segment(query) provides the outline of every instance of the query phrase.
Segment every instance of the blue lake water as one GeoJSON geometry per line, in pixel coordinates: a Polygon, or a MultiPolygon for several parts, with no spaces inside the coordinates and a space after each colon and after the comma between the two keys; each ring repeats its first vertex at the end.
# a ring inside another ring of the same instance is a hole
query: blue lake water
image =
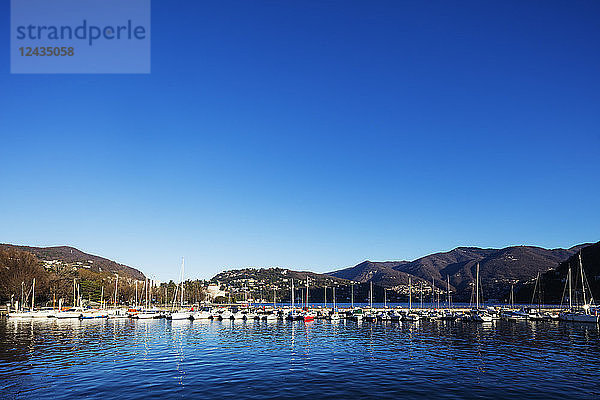
{"type": "Polygon", "coordinates": [[[257,399],[272,398],[418,398],[423,396],[441,398],[597,398],[600,393],[600,338],[598,326],[565,324],[557,322],[518,322],[498,321],[488,324],[439,321],[422,321],[415,323],[375,323],[344,321],[287,322],[127,320],[0,320],[0,399],[68,399],[219,398],[257,399]]]}

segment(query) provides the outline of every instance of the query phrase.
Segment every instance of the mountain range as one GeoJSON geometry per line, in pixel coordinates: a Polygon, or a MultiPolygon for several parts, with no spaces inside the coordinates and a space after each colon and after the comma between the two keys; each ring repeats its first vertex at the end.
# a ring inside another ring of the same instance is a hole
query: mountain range
{"type": "MultiPolygon", "coordinates": [[[[593,291],[600,290],[600,242],[593,244],[584,244],[565,249],[561,248],[549,249],[533,246],[512,246],[500,249],[471,247],[459,247],[447,252],[431,254],[412,261],[364,261],[355,266],[338,270],[325,274],[277,268],[233,270],[225,271],[214,277],[212,281],[240,287],[249,286],[248,279],[255,279],[259,283],[275,284],[289,281],[292,277],[299,284],[309,276],[312,288],[338,286],[342,295],[342,288],[352,282],[363,284],[356,287],[358,293],[366,290],[371,281],[378,291],[382,292],[384,288],[406,288],[410,277],[415,288],[420,285],[429,288],[433,280],[436,287],[445,290],[448,283],[457,300],[468,300],[471,293],[478,263],[485,299],[505,299],[512,283],[522,299],[530,297],[533,291],[531,284],[539,272],[547,300],[555,302],[560,300],[567,269],[570,264],[574,272],[578,263],[577,254],[581,249],[584,267],[593,291]]],[[[141,280],[145,279],[144,273],[136,269],[99,256],[92,255],[68,246],[40,247],[0,244],[0,250],[15,249],[30,252],[43,262],[59,261],[95,272],[117,273],[121,276],[141,280]]]]}
{"type": "Polygon", "coordinates": [[[68,264],[75,264],[80,263],[92,272],[103,272],[116,273],[124,277],[128,277],[144,281],[145,277],[142,272],[136,269],[99,256],[89,254],[75,248],[67,246],[43,247],[36,247],[6,244],[0,244],[0,250],[7,250],[11,249],[25,251],[34,254],[40,261],[58,261],[68,264]]]}
{"type": "Polygon", "coordinates": [[[577,253],[582,248],[589,245],[585,244],[565,249],[548,249],[532,246],[513,246],[500,249],[469,247],[459,247],[447,252],[431,254],[413,261],[387,261],[383,262],[365,261],[355,266],[331,272],[328,275],[363,283],[370,281],[377,285],[388,288],[407,284],[409,275],[416,282],[426,281],[429,285],[433,281],[437,287],[446,288],[448,278],[451,291],[462,293],[463,297],[470,292],[475,278],[477,262],[480,266],[480,277],[482,284],[487,290],[487,297],[496,298],[506,292],[506,287],[515,282],[535,278],[538,272],[543,273],[558,267],[560,263],[577,253]]]}

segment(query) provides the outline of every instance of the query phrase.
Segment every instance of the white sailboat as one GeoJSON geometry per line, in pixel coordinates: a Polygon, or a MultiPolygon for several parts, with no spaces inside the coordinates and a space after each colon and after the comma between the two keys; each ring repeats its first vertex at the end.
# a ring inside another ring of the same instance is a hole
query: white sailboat
{"type": "Polygon", "coordinates": [[[480,310],[480,295],[479,284],[480,286],[479,278],[479,274],[480,266],[478,261],[476,268],[476,306],[475,310],[472,310],[472,320],[476,322],[493,322],[493,317],[484,310],[480,310]]]}
{"type": "Polygon", "coordinates": [[[69,309],[57,311],[54,316],[58,319],[73,319],[82,318],[84,310],[79,304],[78,299],[76,279],[73,279],[73,307],[69,309]]]}
{"type": "Polygon", "coordinates": [[[294,281],[292,277],[291,282],[291,309],[286,318],[289,320],[293,320],[294,321],[300,318],[301,316],[297,313],[295,309],[294,296],[295,289],[294,286],[294,281]]]}
{"type": "Polygon", "coordinates": [[[181,277],[180,288],[176,289],[173,302],[172,311],[167,317],[167,319],[174,320],[182,320],[191,319],[192,315],[190,311],[184,309],[183,305],[184,303],[184,258],[182,258],[181,273],[181,277]],[[179,306],[181,308],[177,311],[173,311],[174,306],[176,299],[178,289],[180,293],[180,302],[179,306]]]}
{"type": "MultiPolygon", "coordinates": [[[[35,310],[35,286],[36,280],[34,277],[32,283],[31,306],[29,310],[18,310],[12,311],[8,313],[8,317],[13,318],[46,318],[54,316],[55,311],[51,309],[47,309],[35,310]]],[[[22,291],[24,288],[24,283],[22,283],[22,291]]]]}
{"type": "MultiPolygon", "coordinates": [[[[406,321],[417,321],[421,318],[420,317],[417,313],[412,311],[412,281],[410,275],[409,278],[409,309],[407,313],[403,314],[400,315],[402,315],[402,319],[406,321]]],[[[422,306],[422,286],[420,291],[421,297],[421,308],[422,306]]],[[[396,315],[394,315],[393,317],[394,321],[396,319],[396,315]]]]}
{"type": "Polygon", "coordinates": [[[369,299],[369,310],[365,313],[363,317],[365,321],[370,322],[376,322],[377,318],[376,314],[373,311],[373,285],[371,280],[370,284],[369,299]]]}
{"type": "Polygon", "coordinates": [[[335,286],[334,285],[332,289],[333,291],[333,310],[331,314],[329,315],[328,319],[332,321],[340,320],[342,318],[341,317],[336,306],[335,286]]]}
{"type": "Polygon", "coordinates": [[[569,288],[569,310],[559,313],[559,319],[565,321],[571,322],[592,323],[599,323],[600,319],[600,315],[598,315],[598,311],[596,308],[592,313],[592,308],[594,301],[590,291],[589,300],[586,295],[586,280],[583,268],[581,250],[579,256],[580,271],[582,288],[582,298],[583,304],[578,308],[574,308],[572,300],[573,298],[573,293],[571,275],[571,268],[568,269],[567,283],[569,288]]]}

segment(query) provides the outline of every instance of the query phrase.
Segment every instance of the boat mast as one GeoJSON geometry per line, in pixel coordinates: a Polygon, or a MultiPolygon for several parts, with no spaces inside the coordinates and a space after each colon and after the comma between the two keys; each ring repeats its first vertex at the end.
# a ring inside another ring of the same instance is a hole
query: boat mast
{"type": "Polygon", "coordinates": [[[583,268],[581,255],[581,251],[580,250],[579,255],[580,270],[581,276],[582,286],[583,306],[587,305],[585,288],[583,268]]]}
{"type": "Polygon", "coordinates": [[[477,263],[476,272],[476,309],[479,309],[479,263],[477,263]]]}
{"type": "MultiPolygon", "coordinates": [[[[541,298],[542,294],[541,290],[541,282],[538,283],[538,312],[541,312],[541,298]]],[[[538,274],[538,281],[539,281],[540,275],[539,271],[538,274]]]]}
{"type": "Polygon", "coordinates": [[[292,277],[291,282],[291,304],[292,310],[293,310],[295,306],[294,301],[294,281],[292,277]]]}
{"type": "Polygon", "coordinates": [[[388,289],[384,288],[384,308],[387,308],[387,290],[388,289]]]}
{"type": "MultiPolygon", "coordinates": [[[[533,293],[532,295],[531,306],[533,306],[535,299],[536,293],[538,293],[538,303],[542,302],[541,301],[540,296],[538,292],[539,288],[538,290],[539,283],[540,273],[539,271],[536,278],[536,280],[533,293]]],[[[538,306],[538,310],[539,312],[539,308],[538,306]]]]}
{"type": "Polygon", "coordinates": [[[569,264],[568,272],[568,276],[569,294],[569,309],[572,310],[572,292],[571,273],[571,268],[569,264]]]}
{"type": "Polygon", "coordinates": [[[327,286],[324,286],[324,306],[326,310],[327,307],[327,286]]]}
{"type": "Polygon", "coordinates": [[[515,283],[511,284],[511,289],[510,298],[511,308],[514,308],[514,284],[515,283]]]}
{"type": "Polygon", "coordinates": [[[420,285],[420,308],[423,309],[423,283],[421,280],[420,285]]]}
{"type": "Polygon", "coordinates": [[[409,275],[409,310],[413,309],[412,308],[412,289],[411,278],[409,275]]]}
{"type": "Polygon", "coordinates": [[[103,306],[103,298],[104,292],[104,288],[102,285],[101,296],[100,307],[101,309],[105,308],[103,306]]]}
{"type": "Polygon", "coordinates": [[[447,277],[447,298],[448,308],[450,308],[450,291],[449,278],[449,274],[447,277]]]}
{"type": "Polygon", "coordinates": [[[353,290],[354,286],[354,282],[352,282],[351,285],[351,307],[353,310],[354,306],[354,292],[353,290]]]}
{"type": "Polygon", "coordinates": [[[276,308],[276,290],[274,287],[273,292],[273,308],[276,308]]]}
{"type": "Polygon", "coordinates": [[[306,286],[306,301],[305,306],[308,310],[309,295],[308,290],[309,292],[309,278],[307,275],[306,286]]]}
{"type": "Polygon", "coordinates": [[[370,298],[369,296],[370,302],[370,309],[372,309],[373,292],[373,288],[372,281],[370,283],[370,298]]]}
{"type": "Polygon", "coordinates": [[[181,308],[183,308],[184,294],[184,257],[182,257],[181,276],[181,287],[180,300],[180,304],[181,308]]]}
{"type": "Polygon", "coordinates": [[[333,307],[335,312],[336,307],[336,303],[335,290],[335,286],[333,286],[333,307]]]}
{"type": "Polygon", "coordinates": [[[435,283],[433,275],[432,278],[432,308],[435,308],[436,301],[435,300],[435,283]]]}
{"type": "Polygon", "coordinates": [[[118,274],[116,274],[115,287],[114,302],[115,308],[117,304],[117,297],[118,281],[118,274]]]}
{"type": "Polygon", "coordinates": [[[35,297],[35,278],[33,278],[32,294],[31,311],[35,310],[34,309],[35,297]]]}
{"type": "Polygon", "coordinates": [[[73,293],[73,307],[74,307],[78,306],[76,304],[76,278],[74,278],[73,293]]]}
{"type": "Polygon", "coordinates": [[[175,286],[175,290],[173,296],[171,311],[172,313],[174,310],[177,298],[178,291],[179,289],[179,285],[175,286]]]}

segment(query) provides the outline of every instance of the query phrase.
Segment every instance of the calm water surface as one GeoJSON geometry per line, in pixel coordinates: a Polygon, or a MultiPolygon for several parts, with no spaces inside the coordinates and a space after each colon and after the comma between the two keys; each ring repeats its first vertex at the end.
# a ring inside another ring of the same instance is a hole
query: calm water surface
{"type": "Polygon", "coordinates": [[[276,322],[131,320],[12,320],[0,319],[0,399],[58,399],[229,398],[416,398],[424,396],[442,398],[597,398],[600,394],[600,343],[598,326],[573,325],[554,322],[512,322],[498,321],[488,324],[443,321],[410,323],[368,323],[315,321],[310,323],[281,321],[276,322]]]}

